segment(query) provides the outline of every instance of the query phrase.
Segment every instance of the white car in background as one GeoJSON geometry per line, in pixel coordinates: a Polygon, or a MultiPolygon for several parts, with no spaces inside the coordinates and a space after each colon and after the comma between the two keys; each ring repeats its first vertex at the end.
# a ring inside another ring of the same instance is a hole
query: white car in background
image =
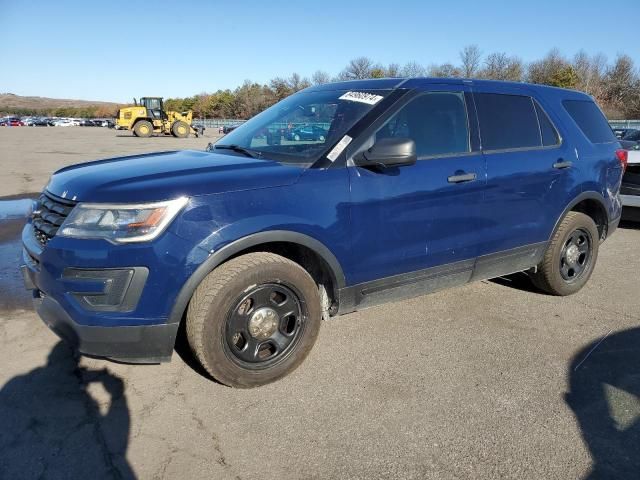
{"type": "Polygon", "coordinates": [[[627,165],[622,181],[620,196],[623,207],[623,218],[633,221],[640,222],[640,150],[628,150],[627,165]]]}
{"type": "Polygon", "coordinates": [[[52,124],[56,127],[69,127],[74,125],[70,119],[60,119],[56,121],[52,124]]]}

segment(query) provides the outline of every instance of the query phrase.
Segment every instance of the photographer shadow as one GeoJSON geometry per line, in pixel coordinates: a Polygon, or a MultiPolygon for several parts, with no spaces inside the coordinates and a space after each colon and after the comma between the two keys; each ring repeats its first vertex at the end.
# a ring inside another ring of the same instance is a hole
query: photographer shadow
{"type": "Polygon", "coordinates": [[[634,328],[609,335],[602,342],[598,341],[588,345],[575,355],[569,370],[570,391],[565,395],[565,400],[576,416],[584,440],[589,449],[593,461],[592,470],[584,479],[623,479],[640,478],[640,328],[634,328]]]}
{"type": "Polygon", "coordinates": [[[50,478],[133,479],[135,476],[125,457],[128,444],[130,417],[122,379],[105,369],[93,370],[81,367],[78,363],[78,358],[67,345],[59,341],[49,354],[47,364],[10,380],[0,389],[0,478],[50,478]],[[100,384],[110,397],[109,403],[101,406],[87,390],[90,384],[100,384]]]}

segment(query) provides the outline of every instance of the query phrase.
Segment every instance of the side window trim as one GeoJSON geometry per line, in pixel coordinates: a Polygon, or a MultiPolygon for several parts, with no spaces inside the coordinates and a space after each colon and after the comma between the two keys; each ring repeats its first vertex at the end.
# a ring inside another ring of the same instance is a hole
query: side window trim
{"type": "Polygon", "coordinates": [[[470,90],[464,92],[465,103],[465,107],[467,111],[468,124],[470,140],[470,151],[473,153],[479,153],[481,150],[481,141],[479,123],[473,92],[470,90]]]}

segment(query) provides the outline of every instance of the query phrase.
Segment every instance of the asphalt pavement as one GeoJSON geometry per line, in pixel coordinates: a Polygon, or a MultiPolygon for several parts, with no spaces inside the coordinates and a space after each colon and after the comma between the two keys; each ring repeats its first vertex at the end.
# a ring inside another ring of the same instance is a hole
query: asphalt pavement
{"type": "Polygon", "coordinates": [[[192,367],[187,347],[180,342],[170,364],[133,366],[75,356],[34,314],[17,272],[20,253],[19,233],[29,201],[44,185],[53,169],[73,162],[138,151],[203,147],[211,139],[126,138],[105,129],[0,129],[0,321],[0,478],[278,479],[319,478],[406,479],[500,478],[535,479],[604,478],[639,478],[640,466],[640,224],[624,224],[601,248],[597,266],[589,284],[575,296],[560,298],[539,293],[520,275],[478,283],[338,317],[324,323],[317,343],[305,363],[293,374],[274,384],[251,390],[236,390],[217,384],[192,367]]]}

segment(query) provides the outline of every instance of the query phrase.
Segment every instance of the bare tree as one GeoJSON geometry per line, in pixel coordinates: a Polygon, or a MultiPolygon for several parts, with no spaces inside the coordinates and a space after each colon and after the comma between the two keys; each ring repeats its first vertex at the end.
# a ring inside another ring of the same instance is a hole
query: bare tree
{"type": "Polygon", "coordinates": [[[461,70],[456,67],[450,63],[446,63],[439,65],[431,65],[428,70],[428,75],[432,77],[450,78],[463,76],[461,70]]]}
{"type": "Polygon", "coordinates": [[[401,76],[399,64],[395,63],[392,63],[388,65],[386,69],[385,76],[389,78],[396,78],[401,76]]]}
{"type": "Polygon", "coordinates": [[[347,66],[337,77],[341,80],[366,79],[371,77],[371,72],[375,65],[371,59],[363,56],[351,60],[347,66]]]}
{"type": "Polygon", "coordinates": [[[467,46],[459,53],[462,65],[462,73],[465,78],[470,78],[474,76],[478,71],[480,67],[482,54],[478,46],[476,44],[467,46]]]}
{"type": "Polygon", "coordinates": [[[401,75],[404,77],[414,78],[417,77],[424,77],[427,73],[425,68],[421,65],[414,61],[411,61],[404,65],[401,70],[401,75]]]}
{"type": "Polygon", "coordinates": [[[556,47],[548,52],[546,56],[540,60],[531,63],[528,68],[527,76],[529,82],[540,84],[552,84],[552,78],[569,65],[569,63],[556,47]]]}
{"type": "Polygon", "coordinates": [[[599,102],[604,101],[604,76],[606,72],[607,62],[606,56],[602,54],[597,54],[590,57],[583,49],[574,56],[573,67],[578,77],[578,81],[576,88],[585,92],[591,95],[599,102]]]}
{"type": "Polygon", "coordinates": [[[318,85],[328,83],[332,80],[329,74],[323,71],[319,70],[317,70],[312,76],[311,81],[313,85],[318,85]]]}
{"type": "Polygon", "coordinates": [[[514,56],[509,56],[503,52],[496,52],[488,55],[485,60],[483,69],[478,72],[478,75],[482,78],[497,80],[522,81],[523,73],[524,69],[522,61],[518,58],[514,56]]]}
{"type": "Polygon", "coordinates": [[[287,80],[288,85],[293,92],[296,92],[311,86],[311,82],[305,77],[301,77],[298,73],[293,73],[287,80]]]}
{"type": "Polygon", "coordinates": [[[640,76],[635,68],[633,60],[627,55],[618,55],[613,65],[608,68],[604,78],[606,85],[604,94],[607,104],[623,113],[626,117],[633,117],[640,116],[640,76]]]}

